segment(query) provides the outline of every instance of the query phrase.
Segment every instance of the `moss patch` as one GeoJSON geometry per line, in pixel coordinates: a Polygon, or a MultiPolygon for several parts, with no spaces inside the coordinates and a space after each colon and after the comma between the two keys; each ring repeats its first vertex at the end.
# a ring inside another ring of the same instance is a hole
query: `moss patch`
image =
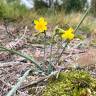
{"type": "Polygon", "coordinates": [[[51,80],[49,80],[48,84],[44,90],[43,89],[43,93],[42,96],[96,96],[96,80],[93,78],[92,77],[88,72],[82,71],[78,71],[77,69],[77,71],[61,72],[59,75],[58,79],[51,78],[51,80]]]}

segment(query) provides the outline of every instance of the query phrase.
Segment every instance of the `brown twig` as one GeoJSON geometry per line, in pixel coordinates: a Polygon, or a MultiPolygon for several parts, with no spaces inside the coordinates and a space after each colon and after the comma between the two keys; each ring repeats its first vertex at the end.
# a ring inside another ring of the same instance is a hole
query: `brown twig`
{"type": "Polygon", "coordinates": [[[55,75],[59,72],[57,71],[54,72],[47,76],[39,79],[30,83],[30,84],[25,85],[19,88],[20,89],[24,89],[28,87],[32,86],[41,82],[44,81],[48,80],[50,77],[55,75]]]}

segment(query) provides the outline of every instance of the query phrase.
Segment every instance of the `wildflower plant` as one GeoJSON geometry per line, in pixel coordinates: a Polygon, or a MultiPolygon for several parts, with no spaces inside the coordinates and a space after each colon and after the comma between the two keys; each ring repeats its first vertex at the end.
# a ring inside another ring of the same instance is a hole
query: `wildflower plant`
{"type": "MultiPolygon", "coordinates": [[[[58,66],[59,62],[59,61],[63,53],[68,45],[71,41],[72,40],[75,38],[75,34],[78,29],[82,23],[86,16],[89,11],[90,7],[86,12],[84,16],[82,18],[80,22],[74,30],[72,27],[70,27],[66,30],[65,30],[61,28],[55,28],[53,36],[52,34],[50,39],[51,43],[52,44],[53,44],[52,41],[54,41],[54,37],[57,35],[59,36],[57,37],[59,37],[65,42],[65,46],[63,48],[62,52],[59,54],[58,55],[57,59],[55,64],[57,64],[58,66]],[[59,34],[57,34],[57,30],[59,32],[61,33],[59,34]]],[[[32,62],[32,65],[33,63],[36,67],[37,68],[41,71],[46,75],[48,75],[48,73],[50,74],[53,71],[55,70],[51,70],[51,72],[49,72],[47,72],[51,69],[49,68],[53,68],[49,66],[51,66],[55,67],[55,65],[54,66],[53,62],[48,61],[48,67],[49,65],[48,70],[48,71],[44,71],[46,70],[42,68],[45,68],[41,66],[41,62],[40,62],[38,63],[32,56],[26,55],[16,51],[9,49],[8,49],[4,47],[0,46],[0,50],[5,51],[7,51],[11,53],[14,53],[22,57],[23,57],[28,60],[32,62]]],[[[44,61],[41,61],[43,62],[42,64],[46,63],[44,62],[47,61],[47,60],[45,52],[46,53],[45,47],[46,49],[46,37],[47,25],[47,21],[44,19],[46,18],[40,17],[39,20],[34,20],[35,27],[34,25],[34,28],[38,31],[37,35],[38,34],[42,33],[44,36],[44,61]]],[[[19,86],[17,85],[16,86],[15,84],[14,89],[13,91],[10,91],[10,94],[12,94],[16,91],[19,86]]],[[[20,79],[20,81],[19,85],[23,82],[23,79],[20,79]]],[[[51,56],[52,54],[52,46],[50,50],[51,56]]],[[[5,95],[8,96],[13,96],[11,95],[5,95]]],[[[29,73],[30,69],[29,71],[26,73],[29,73]]],[[[25,78],[28,74],[24,77],[25,78]]],[[[56,41],[55,43],[57,43],[56,41]]]]}
{"type": "Polygon", "coordinates": [[[35,27],[34,25],[34,28],[39,32],[35,35],[41,34],[39,33],[44,33],[44,40],[45,38],[44,43],[44,61],[46,58],[46,51],[45,53],[46,49],[45,51],[46,47],[46,35],[47,25],[47,21],[42,17],[40,17],[39,20],[34,20],[35,27]]]}
{"type": "MultiPolygon", "coordinates": [[[[85,18],[90,9],[90,7],[85,13],[80,22],[74,30],[72,27],[70,27],[66,30],[63,29],[58,27],[56,29],[55,27],[54,34],[51,35],[51,41],[50,39],[51,43],[52,44],[53,44],[52,41],[54,41],[54,37],[57,35],[65,41],[65,46],[63,48],[62,52],[58,55],[56,63],[59,63],[59,61],[66,47],[67,47],[71,40],[75,38],[75,34],[77,30],[80,26],[85,18]],[[58,34],[59,33],[61,34],[58,34]]],[[[46,36],[47,26],[47,22],[44,17],[40,17],[39,20],[34,20],[34,25],[35,23],[34,28],[39,32],[37,34],[41,33],[44,34],[44,62],[47,61],[45,57],[46,57],[46,53],[45,55],[46,51],[45,49],[46,47],[46,36]]],[[[34,65],[35,63],[36,67],[40,68],[38,69],[41,70],[44,72],[44,71],[39,65],[41,64],[37,64],[35,61],[35,60],[32,60],[34,59],[29,56],[25,56],[25,55],[20,53],[13,50],[8,49],[1,46],[0,49],[4,49],[4,51],[8,51],[14,53],[27,59],[28,61],[29,59],[32,63],[34,61],[34,65]]],[[[53,66],[52,62],[48,62],[51,63],[53,66]]],[[[51,53],[52,55],[52,51],[51,51],[50,51],[51,53]]],[[[55,43],[57,43],[56,41],[55,43]]],[[[52,50],[52,47],[51,49],[52,50]]]]}

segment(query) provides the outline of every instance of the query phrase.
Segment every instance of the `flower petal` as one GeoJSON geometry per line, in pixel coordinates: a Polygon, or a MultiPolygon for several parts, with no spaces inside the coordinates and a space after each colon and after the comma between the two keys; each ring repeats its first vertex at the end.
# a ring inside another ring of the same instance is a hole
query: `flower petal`
{"type": "Polygon", "coordinates": [[[74,32],[73,28],[70,27],[68,30],[70,32],[74,32]]]}
{"type": "Polygon", "coordinates": [[[74,34],[71,32],[74,32],[73,28],[69,28],[69,29],[65,31],[66,32],[61,35],[62,39],[68,40],[66,39],[71,40],[74,38],[74,34]]]}
{"type": "Polygon", "coordinates": [[[70,34],[69,40],[70,39],[71,41],[74,37],[74,34],[70,34]]]}
{"type": "Polygon", "coordinates": [[[38,20],[34,20],[34,24],[38,24],[39,23],[38,20]]]}
{"type": "Polygon", "coordinates": [[[39,20],[40,22],[44,22],[44,18],[42,16],[39,20]]]}

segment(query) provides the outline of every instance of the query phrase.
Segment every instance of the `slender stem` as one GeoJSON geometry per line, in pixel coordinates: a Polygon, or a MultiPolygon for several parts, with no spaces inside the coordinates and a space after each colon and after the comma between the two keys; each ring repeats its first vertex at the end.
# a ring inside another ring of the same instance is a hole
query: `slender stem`
{"type": "Polygon", "coordinates": [[[52,52],[53,46],[51,42],[50,47],[50,61],[51,63],[52,56],[52,52]]]}
{"type": "Polygon", "coordinates": [[[86,11],[80,22],[75,29],[74,32],[76,32],[84,20],[91,8],[90,6],[86,11]]]}
{"type": "Polygon", "coordinates": [[[44,63],[46,60],[46,32],[44,32],[44,63]]]}
{"type": "MultiPolygon", "coordinates": [[[[54,34],[51,39],[50,48],[50,64],[51,62],[53,50],[53,41],[56,34],[54,34]]],[[[55,30],[57,29],[55,29],[53,33],[55,33],[55,30]]]]}
{"type": "Polygon", "coordinates": [[[59,65],[59,61],[62,55],[65,50],[65,49],[67,46],[69,42],[67,41],[62,51],[58,57],[56,62],[57,66],[59,65]]]}
{"type": "Polygon", "coordinates": [[[14,53],[20,56],[25,58],[26,59],[30,61],[34,64],[35,64],[36,67],[43,71],[45,71],[38,65],[41,65],[37,63],[34,59],[35,58],[30,57],[32,56],[22,54],[21,52],[17,52],[17,51],[5,48],[1,46],[0,47],[2,49],[4,50],[2,51],[7,51],[11,53],[14,53]]]}

